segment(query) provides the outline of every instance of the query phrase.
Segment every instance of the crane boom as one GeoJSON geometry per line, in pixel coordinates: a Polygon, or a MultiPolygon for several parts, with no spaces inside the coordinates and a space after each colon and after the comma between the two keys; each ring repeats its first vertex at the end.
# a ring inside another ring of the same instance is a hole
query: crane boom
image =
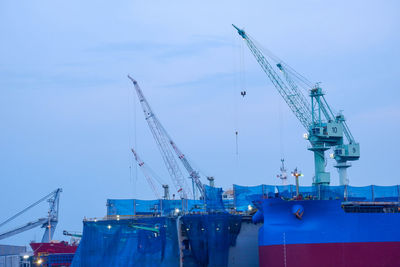
{"type": "Polygon", "coordinates": [[[82,233],[80,232],[73,232],[65,230],[63,231],[63,235],[68,236],[69,236],[77,238],[82,238],[82,233]]]}
{"type": "Polygon", "coordinates": [[[136,80],[128,75],[128,77],[133,83],[141,105],[144,113],[145,118],[148,124],[154,138],[161,153],[163,160],[172,179],[174,185],[181,198],[187,198],[190,192],[187,185],[182,173],[177,162],[176,161],[170,148],[170,142],[165,130],[156,116],[153,112],[142,91],[136,80]]]}
{"type": "Polygon", "coordinates": [[[300,91],[294,90],[286,85],[267,60],[262,53],[256,46],[254,43],[244,31],[232,24],[234,28],[238,31],[239,35],[245,40],[247,45],[259,64],[263,70],[267,75],[279,93],[288,105],[289,107],[305,128],[307,129],[311,123],[309,104],[305,100],[300,91]]]}
{"type": "Polygon", "coordinates": [[[153,180],[148,172],[147,168],[146,168],[145,164],[140,158],[134,148],[131,148],[131,150],[134,156],[146,179],[149,185],[152,189],[158,200],[160,197],[160,196],[156,187],[154,184],[153,180]]]}
{"type": "Polygon", "coordinates": [[[62,189],[58,188],[44,197],[40,199],[23,210],[14,215],[0,224],[0,227],[4,225],[13,220],[35,206],[42,202],[46,200],[49,202],[49,209],[47,218],[39,218],[38,220],[30,222],[24,225],[0,234],[0,240],[6,238],[10,237],[17,234],[31,229],[41,225],[41,227],[45,229],[41,242],[50,242],[54,234],[55,229],[57,225],[58,221],[59,200],[62,189]]]}
{"type": "Polygon", "coordinates": [[[4,233],[0,234],[0,240],[7,238],[20,233],[34,228],[39,226],[44,225],[48,222],[48,219],[46,218],[41,218],[36,221],[30,222],[24,225],[11,230],[4,233]]]}
{"type": "MultiPolygon", "coordinates": [[[[190,177],[195,184],[200,193],[200,195],[203,199],[205,196],[205,189],[200,179],[199,173],[195,170],[193,168],[185,156],[171,139],[170,143],[179,159],[180,159],[183,165],[187,171],[189,173],[190,177]]],[[[195,199],[195,189],[193,189],[193,196],[195,199]]]]}

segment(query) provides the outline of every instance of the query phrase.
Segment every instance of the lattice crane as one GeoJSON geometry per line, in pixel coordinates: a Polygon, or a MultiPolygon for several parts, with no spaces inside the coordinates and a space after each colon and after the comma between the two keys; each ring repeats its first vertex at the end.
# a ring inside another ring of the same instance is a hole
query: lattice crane
{"type": "MultiPolygon", "coordinates": [[[[189,162],[185,156],[179,149],[176,145],[171,139],[170,143],[179,159],[180,159],[183,165],[189,174],[189,175],[192,180],[193,184],[195,184],[200,193],[200,197],[203,198],[205,197],[205,190],[204,186],[201,181],[200,178],[199,172],[194,169],[189,162]]],[[[193,197],[195,200],[196,196],[196,191],[194,185],[193,187],[193,197]]]]}
{"type": "MultiPolygon", "coordinates": [[[[311,144],[309,150],[314,152],[315,175],[313,184],[318,185],[328,185],[330,182],[330,174],[325,171],[325,151],[331,148],[335,149],[333,155],[337,163],[335,167],[338,168],[340,184],[348,184],[347,172],[347,168],[351,166],[347,161],[351,161],[358,160],[360,156],[360,145],[356,142],[349,129],[342,114],[335,115],[325,99],[324,94],[318,83],[314,87],[302,76],[281,61],[277,62],[275,69],[245,31],[233,25],[243,39],[261,67],[299,121],[308,132],[305,136],[311,144]],[[298,86],[301,81],[308,86],[311,102],[303,95],[298,86]],[[283,74],[283,78],[279,77],[279,72],[283,74]],[[346,138],[346,144],[344,141],[344,135],[346,138]]],[[[271,57],[271,59],[276,61],[276,59],[271,57]]]]}
{"type": "Polygon", "coordinates": [[[131,150],[135,158],[147,181],[153,192],[157,198],[158,199],[160,199],[160,196],[158,191],[151,176],[147,167],[143,161],[141,159],[137,153],[134,149],[135,148],[131,148],[131,150]]]}
{"type": "Polygon", "coordinates": [[[152,110],[136,80],[128,75],[128,78],[133,82],[135,90],[137,94],[144,113],[144,115],[162,156],[164,162],[171,177],[174,185],[181,198],[185,198],[186,199],[191,195],[189,190],[185,179],[174,157],[173,152],[171,145],[171,140],[168,135],[166,131],[152,110]]]}

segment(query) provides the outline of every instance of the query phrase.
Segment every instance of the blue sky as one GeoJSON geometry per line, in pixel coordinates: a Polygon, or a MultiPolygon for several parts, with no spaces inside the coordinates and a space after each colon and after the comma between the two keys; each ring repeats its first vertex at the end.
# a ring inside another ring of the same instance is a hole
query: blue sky
{"type": "MultiPolygon", "coordinates": [[[[308,143],[301,137],[304,130],[277,93],[232,27],[232,23],[242,27],[261,44],[279,56],[311,81],[322,82],[328,101],[336,111],[343,110],[353,134],[361,146],[361,159],[348,170],[351,185],[381,184],[386,185],[400,183],[396,171],[400,124],[400,96],[398,84],[400,53],[400,4],[396,1],[251,1],[144,1],[4,1],[0,1],[0,119],[2,126],[0,134],[1,221],[58,187],[62,187],[60,221],[55,238],[62,238],[62,230],[81,230],[83,217],[102,217],[106,213],[106,198],[153,198],[153,194],[134,162],[129,149],[133,144],[145,162],[166,181],[170,180],[146,123],[130,82],[126,77],[128,73],[137,79],[154,110],[179,147],[205,174],[216,176],[216,185],[228,188],[234,183],[243,185],[276,184],[280,158],[284,155],[289,169],[299,167],[305,175],[302,184],[310,184],[313,173],[312,153],[306,150],[308,143]],[[238,156],[235,152],[235,130],[239,131],[238,156]],[[243,99],[239,92],[244,88],[248,95],[243,99]]],[[[40,240],[43,230],[35,229],[0,243],[24,244],[33,239],[40,240]]],[[[42,205],[9,227],[47,215],[47,206],[42,205]]],[[[332,184],[338,184],[337,173],[330,160],[327,167],[332,173],[332,184]]]]}

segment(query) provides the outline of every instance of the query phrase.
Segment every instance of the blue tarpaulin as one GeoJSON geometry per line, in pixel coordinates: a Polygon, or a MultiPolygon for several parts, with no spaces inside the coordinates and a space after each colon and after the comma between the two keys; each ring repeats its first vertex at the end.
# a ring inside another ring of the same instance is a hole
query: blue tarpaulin
{"type": "Polygon", "coordinates": [[[118,267],[141,266],[145,267],[166,266],[179,266],[179,253],[175,220],[167,217],[152,217],[138,219],[103,221],[88,221],[84,222],[83,234],[82,239],[73,260],[72,267],[88,267],[109,266],[118,267]]]}

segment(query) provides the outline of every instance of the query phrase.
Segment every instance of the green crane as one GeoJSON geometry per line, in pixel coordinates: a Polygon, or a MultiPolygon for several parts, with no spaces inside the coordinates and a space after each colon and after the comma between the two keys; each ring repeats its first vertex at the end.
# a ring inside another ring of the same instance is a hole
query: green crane
{"type": "Polygon", "coordinates": [[[324,93],[318,83],[314,86],[306,79],[276,57],[270,56],[270,60],[274,61],[278,64],[271,64],[256,45],[246,32],[232,24],[239,34],[245,41],[248,47],[261,67],[299,121],[308,132],[303,136],[309,141],[311,145],[308,149],[314,153],[315,176],[313,182],[314,185],[329,185],[330,181],[330,173],[325,171],[325,151],[333,148],[334,153],[331,156],[337,161],[335,167],[338,168],[340,184],[344,185],[348,184],[347,172],[347,168],[351,166],[348,161],[358,160],[360,156],[360,145],[356,142],[347,125],[344,116],[340,113],[335,115],[324,97],[324,93]],[[305,86],[309,91],[310,100],[307,99],[298,86],[305,86]]]}

